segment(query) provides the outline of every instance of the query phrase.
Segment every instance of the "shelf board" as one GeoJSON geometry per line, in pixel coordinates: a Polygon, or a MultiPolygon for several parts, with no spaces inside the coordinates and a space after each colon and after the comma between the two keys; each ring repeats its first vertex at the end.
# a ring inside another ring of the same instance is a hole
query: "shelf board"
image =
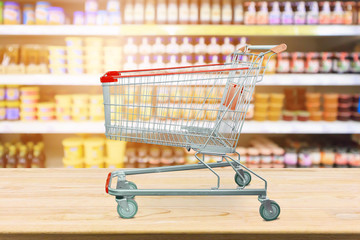
{"type": "Polygon", "coordinates": [[[169,36],[180,36],[184,35],[189,36],[356,36],[360,35],[360,26],[346,25],[305,25],[301,26],[295,25],[281,25],[277,26],[261,25],[183,25],[179,24],[175,25],[159,24],[123,24],[118,26],[76,25],[4,25],[0,25],[0,35],[5,36],[33,35],[62,36],[162,36],[160,35],[169,36]]]}
{"type": "MultiPolygon", "coordinates": [[[[263,81],[259,83],[259,85],[266,86],[360,86],[360,74],[269,74],[264,77],[263,81]]],[[[97,75],[66,75],[44,74],[2,74],[0,77],[0,85],[12,84],[23,85],[73,85],[101,86],[100,79],[101,74],[97,75]]]]}
{"type": "MultiPolygon", "coordinates": [[[[251,121],[246,121],[243,128],[242,133],[248,133],[253,134],[257,133],[262,134],[349,134],[360,133],[360,122],[349,121],[345,122],[335,121],[337,122],[327,122],[323,121],[315,122],[311,121],[307,122],[296,122],[298,121],[291,122],[281,121],[275,122],[267,121],[263,122],[251,121]]],[[[104,134],[105,130],[104,126],[104,122],[67,122],[55,121],[43,122],[39,121],[29,122],[18,121],[12,122],[4,121],[0,123],[0,132],[3,133],[52,133],[56,134],[61,133],[93,133],[104,134]]]]}

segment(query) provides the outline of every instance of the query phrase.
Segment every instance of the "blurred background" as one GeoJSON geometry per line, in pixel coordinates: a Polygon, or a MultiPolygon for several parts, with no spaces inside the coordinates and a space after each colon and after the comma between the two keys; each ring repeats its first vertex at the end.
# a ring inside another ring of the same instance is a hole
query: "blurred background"
{"type": "MultiPolygon", "coordinates": [[[[104,117],[100,76],[109,70],[167,67],[227,62],[228,55],[244,44],[272,44],[287,43],[288,51],[270,60],[265,78],[256,88],[239,143],[238,151],[242,156],[241,161],[251,167],[360,167],[359,145],[360,123],[359,95],[360,91],[360,3],[353,1],[258,1],[224,0],[60,0],[41,1],[19,0],[0,2],[0,167],[147,167],[194,163],[193,153],[177,148],[109,141],[104,138],[104,117]]],[[[207,162],[218,161],[213,157],[206,157],[207,162]]]]}

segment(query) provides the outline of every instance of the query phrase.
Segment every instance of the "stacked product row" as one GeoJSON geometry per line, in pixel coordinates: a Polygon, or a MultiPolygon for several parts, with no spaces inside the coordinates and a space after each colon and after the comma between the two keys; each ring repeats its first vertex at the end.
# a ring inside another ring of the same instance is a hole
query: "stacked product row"
{"type": "Polygon", "coordinates": [[[55,102],[40,102],[40,91],[39,87],[22,87],[15,85],[10,85],[6,86],[0,86],[0,120],[8,120],[12,121],[16,120],[29,121],[33,121],[37,120],[42,121],[56,120],[65,121],[71,120],[76,121],[83,121],[87,120],[94,121],[100,121],[104,120],[103,100],[103,96],[98,94],[89,95],[85,94],[59,95],[55,95],[55,102]]]}
{"type": "MultiPolygon", "coordinates": [[[[293,2],[289,1],[281,2],[275,1],[271,2],[263,1],[258,2],[252,1],[230,0],[134,0],[121,2],[118,0],[108,0],[106,6],[106,10],[99,10],[99,1],[95,0],[85,0],[85,11],[78,11],[74,12],[72,22],[77,25],[117,25],[121,23],[130,24],[156,23],[161,24],[240,24],[251,25],[255,24],[262,25],[288,25],[292,24],[299,25],[310,24],[308,25],[321,24],[358,24],[360,21],[359,15],[360,5],[352,1],[319,1],[313,1],[307,2],[303,1],[293,2]]],[[[7,1],[3,3],[1,0],[0,5],[4,13],[0,23],[9,24],[59,24],[70,23],[70,18],[65,18],[64,10],[59,7],[51,7],[49,3],[42,1],[35,4],[26,4],[22,6],[15,2],[7,1]]]]}
{"type": "Polygon", "coordinates": [[[39,142],[35,143],[31,141],[27,142],[21,142],[9,143],[11,142],[0,143],[0,168],[44,168],[46,159],[44,152],[44,142],[39,142]]]}
{"type": "Polygon", "coordinates": [[[92,137],[86,138],[75,137],[71,138],[67,138],[62,141],[62,143],[64,150],[64,155],[63,162],[65,167],[72,168],[80,168],[84,167],[89,168],[120,168],[124,167],[124,157],[126,145],[126,142],[112,140],[106,139],[99,137],[92,137]]]}

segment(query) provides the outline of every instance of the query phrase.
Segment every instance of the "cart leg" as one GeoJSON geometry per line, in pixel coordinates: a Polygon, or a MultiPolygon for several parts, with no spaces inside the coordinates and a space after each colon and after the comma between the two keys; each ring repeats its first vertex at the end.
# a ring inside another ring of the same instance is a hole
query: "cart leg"
{"type": "Polygon", "coordinates": [[[197,152],[195,155],[196,158],[211,171],[216,175],[217,179],[217,187],[213,187],[212,189],[219,189],[220,185],[220,177],[208,164],[204,162],[204,155],[203,153],[202,156],[203,159],[201,159],[196,155],[200,154],[197,152]]]}

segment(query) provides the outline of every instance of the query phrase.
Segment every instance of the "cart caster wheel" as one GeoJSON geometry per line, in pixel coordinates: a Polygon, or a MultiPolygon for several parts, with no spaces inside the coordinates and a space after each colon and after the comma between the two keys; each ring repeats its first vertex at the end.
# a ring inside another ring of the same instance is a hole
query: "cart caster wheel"
{"type": "Polygon", "coordinates": [[[271,221],[277,219],[280,214],[280,207],[275,201],[269,200],[267,200],[271,202],[269,203],[263,202],[260,207],[259,210],[260,214],[263,219],[267,221],[271,221]],[[267,209],[266,204],[270,204],[270,209],[267,209]]]}
{"type": "Polygon", "coordinates": [[[236,173],[234,178],[237,185],[241,187],[246,186],[251,182],[251,177],[250,173],[246,172],[248,171],[243,171],[244,175],[245,185],[243,179],[236,173]]]}
{"type": "Polygon", "coordinates": [[[125,219],[129,219],[134,217],[136,214],[138,210],[138,206],[135,200],[131,199],[127,199],[128,209],[121,207],[120,204],[118,204],[117,209],[117,211],[120,217],[125,219]]]}
{"type": "MultiPolygon", "coordinates": [[[[137,188],[136,184],[130,181],[128,181],[129,190],[136,190],[137,188]]],[[[129,196],[129,198],[135,198],[135,195],[131,195],[133,196],[129,196]]]]}

